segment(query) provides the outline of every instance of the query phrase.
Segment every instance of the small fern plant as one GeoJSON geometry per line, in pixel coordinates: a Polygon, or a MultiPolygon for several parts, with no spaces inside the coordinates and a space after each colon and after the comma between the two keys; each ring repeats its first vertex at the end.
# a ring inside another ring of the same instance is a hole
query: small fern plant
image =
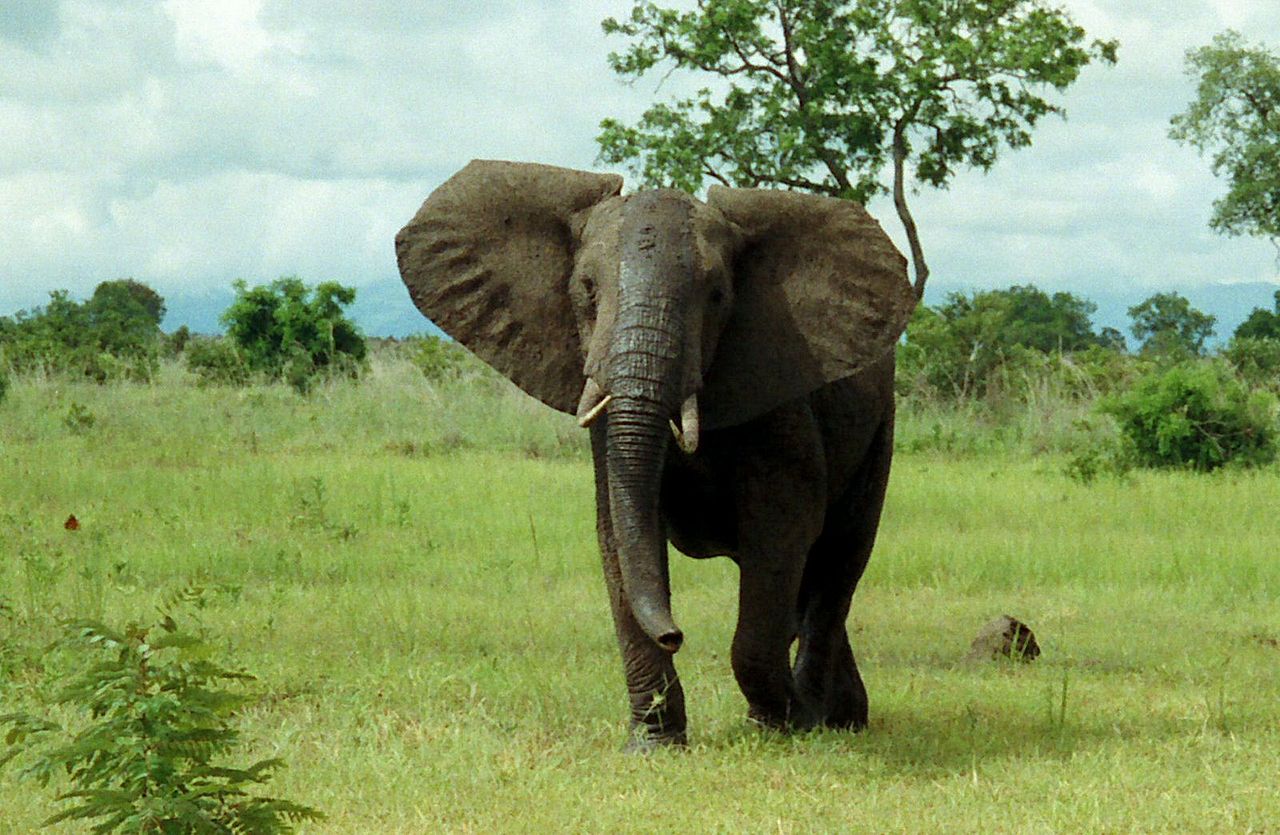
{"type": "Polygon", "coordinates": [[[298,822],[322,819],[320,812],[288,801],[248,794],[252,785],[266,783],[283,762],[272,758],[239,769],[214,762],[234,750],[239,734],[229,723],[249,697],[222,688],[252,680],[248,674],[223,668],[210,659],[208,642],[180,628],[169,614],[147,628],[131,623],[120,631],[94,621],[67,622],[62,645],[88,653],[92,662],[65,681],[57,702],[87,713],[88,724],[73,734],[50,722],[24,714],[0,715],[0,727],[8,726],[0,766],[21,756],[25,762],[22,774],[46,786],[58,771],[65,771],[70,787],[58,796],[58,801],[71,804],[44,821],[45,826],[68,820],[96,821],[92,833],[246,833],[250,835],[291,832],[298,822]]]}

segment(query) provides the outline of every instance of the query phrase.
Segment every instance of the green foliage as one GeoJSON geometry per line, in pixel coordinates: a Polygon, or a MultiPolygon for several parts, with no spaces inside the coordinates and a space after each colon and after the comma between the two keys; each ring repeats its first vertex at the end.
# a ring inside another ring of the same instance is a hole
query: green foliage
{"type": "MultiPolygon", "coordinates": [[[[57,724],[25,714],[0,715],[0,725],[9,725],[8,748],[0,764],[27,755],[23,775],[43,785],[64,771],[72,787],[57,798],[70,806],[46,819],[45,826],[72,820],[95,821],[94,833],[129,832],[185,833],[228,832],[263,834],[291,832],[295,823],[322,817],[317,811],[285,800],[248,794],[252,784],[265,784],[284,762],[269,758],[241,768],[218,763],[236,747],[240,737],[230,722],[249,699],[222,687],[252,680],[252,676],[220,666],[210,659],[211,647],[203,638],[182,629],[172,616],[165,613],[158,623],[144,627],[132,622],[120,630],[89,619],[66,623],[63,647],[88,656],[89,662],[63,682],[57,702],[80,712],[89,722],[74,733],[62,730],[57,724]]],[[[188,596],[199,603],[198,590],[188,596]]]]}
{"type": "Polygon", "coordinates": [[[63,425],[74,434],[84,434],[93,428],[96,422],[96,416],[90,409],[80,402],[73,401],[70,405],[67,412],[63,418],[63,425]]]}
{"type": "Polygon", "coordinates": [[[1181,359],[1203,355],[1206,340],[1213,334],[1216,318],[1193,307],[1187,299],[1176,292],[1168,292],[1153,295],[1127,311],[1133,321],[1131,332],[1141,343],[1143,353],[1181,359]]]}
{"type": "Polygon", "coordinates": [[[1275,396],[1265,391],[1248,389],[1223,362],[1186,362],[1152,372],[1139,380],[1132,390],[1104,401],[1101,408],[1117,420],[1125,446],[1136,465],[1148,467],[1183,467],[1201,471],[1213,470],[1230,463],[1256,467],[1274,461],[1278,449],[1275,396]]]}
{"type": "Polygon", "coordinates": [[[1048,294],[1030,285],[997,290],[950,294],[946,302],[935,308],[918,305],[908,326],[906,341],[899,347],[899,389],[925,389],[940,397],[959,398],[985,394],[1000,371],[1017,373],[1043,363],[1042,356],[1099,347],[1104,340],[1093,331],[1090,318],[1096,306],[1069,293],[1048,294]]]}
{"type": "Polygon", "coordinates": [[[171,333],[165,337],[165,353],[169,356],[177,356],[183,353],[192,336],[190,329],[187,325],[182,325],[171,333]]]}
{"type": "Polygon", "coordinates": [[[235,282],[236,298],[221,317],[231,341],[235,344],[249,371],[265,375],[269,379],[284,379],[302,394],[309,390],[315,377],[323,373],[339,373],[356,377],[367,354],[366,342],[359,330],[345,315],[344,308],[354,302],[356,290],[333,282],[324,282],[310,289],[297,277],[284,277],[269,284],[251,287],[242,281],[235,282]]]}
{"type": "Polygon", "coordinates": [[[927,273],[906,204],[905,169],[911,159],[917,182],[944,188],[963,167],[991,168],[1003,147],[1025,148],[1040,117],[1063,111],[1041,95],[1050,89],[1062,92],[1075,81],[1081,69],[1095,59],[1115,62],[1115,42],[1085,43],[1086,33],[1063,11],[1038,0],[956,0],[946,3],[894,0],[816,0],[800,3],[755,0],[708,0],[689,12],[669,9],[652,2],[635,2],[628,18],[603,20],[604,32],[630,38],[629,47],[608,57],[613,71],[632,80],[662,65],[716,76],[727,82],[672,102],[653,105],[632,127],[612,118],[603,119],[597,140],[603,162],[628,164],[645,184],[697,191],[706,179],[737,186],[779,186],[863,201],[886,188],[879,179],[887,163],[894,162],[894,195],[911,243],[918,278],[927,273]]]}
{"type": "Polygon", "coordinates": [[[197,376],[200,385],[219,385],[242,386],[248,383],[251,375],[248,364],[234,343],[228,338],[195,338],[188,344],[185,354],[186,367],[197,376]]]}
{"type": "Polygon", "coordinates": [[[99,283],[91,297],[85,304],[91,326],[99,332],[99,349],[114,355],[126,354],[141,345],[152,347],[159,334],[159,327],[165,312],[165,302],[156,292],[144,284],[128,279],[99,283]]]}
{"type": "Polygon", "coordinates": [[[1236,336],[1223,352],[1223,356],[1234,368],[1237,374],[1248,384],[1255,387],[1266,387],[1280,394],[1280,339],[1236,336]]]}
{"type": "Polygon", "coordinates": [[[102,282],[97,286],[88,304],[91,310],[97,315],[106,317],[115,316],[124,318],[146,320],[158,328],[166,312],[166,306],[162,297],[146,284],[129,279],[102,282]]]}
{"type": "Polygon", "coordinates": [[[13,317],[0,317],[0,355],[14,370],[83,376],[100,383],[120,379],[150,382],[157,369],[161,338],[159,323],[164,314],[164,300],[147,285],[127,279],[100,283],[88,302],[74,302],[66,291],[54,291],[46,307],[20,312],[13,317]]]}
{"type": "Polygon", "coordinates": [[[476,357],[456,342],[434,335],[423,335],[412,339],[411,360],[427,379],[436,382],[457,380],[469,372],[483,365],[476,357]]]}
{"type": "Polygon", "coordinates": [[[2,404],[8,392],[9,384],[9,378],[7,370],[2,366],[0,366],[0,402],[2,404]]]}
{"type": "Polygon", "coordinates": [[[635,3],[628,18],[603,20],[603,31],[633,39],[627,50],[609,55],[610,66],[619,74],[634,79],[664,63],[733,80],[723,96],[704,88],[693,97],[649,109],[634,128],[606,118],[599,139],[602,158],[610,163],[634,161],[645,183],[697,190],[706,177],[742,186],[773,184],[863,200],[881,189],[877,179],[888,158],[894,126],[907,125],[918,143],[916,175],[923,184],[945,186],[959,166],[991,167],[1002,143],[1016,148],[1030,144],[1030,130],[1041,116],[1062,110],[1039,96],[1035,88],[1065,89],[1094,57],[1114,61],[1115,43],[1084,44],[1085,34],[1066,14],[1034,0],[1004,0],[995,14],[990,3],[971,0],[946,4],[871,0],[771,4],[756,0],[711,0],[685,13],[648,2],[635,3]]]}
{"type": "Polygon", "coordinates": [[[1202,153],[1211,153],[1214,174],[1227,176],[1229,184],[1227,194],[1214,203],[1210,225],[1214,230],[1231,235],[1251,235],[1280,240],[1280,55],[1262,45],[1249,45],[1239,32],[1228,31],[1216,36],[1209,45],[1188,51],[1186,58],[1186,73],[1198,82],[1196,97],[1185,111],[1172,118],[1170,134],[1175,140],[1195,147],[1202,153]]]}
{"type": "Polygon", "coordinates": [[[1244,322],[1239,325],[1233,335],[1237,339],[1245,338],[1250,339],[1264,339],[1280,341],[1280,290],[1274,294],[1274,312],[1270,312],[1260,308],[1254,308],[1244,322]]]}

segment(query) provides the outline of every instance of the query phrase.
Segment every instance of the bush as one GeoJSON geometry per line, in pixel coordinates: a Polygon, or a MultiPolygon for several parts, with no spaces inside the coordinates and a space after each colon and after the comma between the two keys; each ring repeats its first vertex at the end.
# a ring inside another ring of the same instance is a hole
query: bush
{"type": "Polygon", "coordinates": [[[67,412],[63,418],[63,425],[74,434],[81,435],[90,431],[96,423],[96,415],[83,404],[73,401],[70,405],[67,412]]]}
{"type": "Polygon", "coordinates": [[[220,318],[227,327],[227,336],[233,342],[250,371],[260,373],[273,380],[285,379],[302,393],[311,387],[311,379],[323,373],[358,376],[367,355],[367,345],[358,328],[345,316],[343,309],[355,301],[355,290],[330,281],[309,288],[297,277],[284,277],[270,284],[250,288],[243,280],[235,283],[236,298],[220,318]]]}
{"type": "Polygon", "coordinates": [[[9,385],[9,380],[7,372],[3,367],[0,367],[0,403],[2,403],[6,397],[9,385]]]}
{"type": "Polygon", "coordinates": [[[1093,387],[1065,358],[1077,353],[1106,349],[1123,351],[1123,337],[1111,328],[1095,334],[1090,319],[1097,307],[1092,303],[1068,293],[1047,294],[1030,284],[1006,289],[950,294],[944,303],[933,307],[918,305],[898,349],[898,393],[933,400],[961,400],[977,396],[993,402],[1006,401],[1012,391],[1022,390],[1018,396],[1039,397],[1033,388],[1042,388],[1049,375],[1057,378],[1052,388],[1093,387]]]}
{"type": "Polygon", "coordinates": [[[427,379],[434,382],[449,381],[459,379],[470,369],[481,364],[477,358],[456,342],[432,335],[424,335],[413,339],[413,348],[410,355],[411,360],[427,379]]]}
{"type": "Polygon", "coordinates": [[[240,768],[216,762],[237,746],[239,734],[229,722],[249,698],[222,686],[252,680],[252,676],[222,667],[210,660],[212,647],[200,637],[182,630],[172,616],[163,613],[159,623],[144,627],[132,623],[119,630],[93,621],[67,623],[64,645],[88,657],[83,669],[65,679],[58,702],[80,711],[86,723],[73,734],[46,720],[23,714],[0,716],[9,750],[0,755],[0,765],[25,755],[30,759],[21,774],[45,786],[56,774],[65,773],[72,789],[57,796],[60,802],[72,804],[48,819],[46,825],[69,820],[98,820],[92,832],[193,832],[288,833],[297,822],[322,818],[317,811],[285,800],[249,795],[246,789],[265,782],[285,763],[271,758],[240,768]]]}
{"type": "Polygon", "coordinates": [[[1117,420],[1126,452],[1132,456],[1134,465],[1149,467],[1184,467],[1202,471],[1213,470],[1230,463],[1256,467],[1273,461],[1277,453],[1276,398],[1268,392],[1248,389],[1223,362],[1187,362],[1146,375],[1127,393],[1104,400],[1100,408],[1117,420]]]}
{"type": "Polygon", "coordinates": [[[236,347],[230,340],[223,338],[197,338],[190,341],[186,347],[185,358],[187,368],[197,376],[199,385],[222,385],[241,386],[247,384],[250,378],[249,367],[236,347]]]}

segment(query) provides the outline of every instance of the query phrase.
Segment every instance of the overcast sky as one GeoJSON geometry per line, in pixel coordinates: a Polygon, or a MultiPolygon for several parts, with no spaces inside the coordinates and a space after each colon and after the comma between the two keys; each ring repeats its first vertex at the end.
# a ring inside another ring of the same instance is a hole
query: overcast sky
{"type": "MultiPolygon", "coordinates": [[[[235,277],[263,281],[295,272],[310,281],[333,279],[372,290],[397,281],[392,238],[431,190],[473,157],[508,158],[592,169],[601,117],[635,118],[660,92],[657,78],[628,87],[608,73],[604,56],[623,45],[600,34],[600,19],[627,14],[631,3],[602,0],[364,0],[5,0],[0,13],[0,315],[43,303],[57,287],[83,297],[101,280],[133,276],[171,298],[223,291],[235,277]]],[[[1182,74],[1183,53],[1230,26],[1280,48],[1278,0],[1065,0],[1064,5],[1092,36],[1120,39],[1120,65],[1089,68],[1063,100],[1070,119],[1044,121],[1031,148],[1007,154],[990,174],[963,174],[949,191],[921,193],[914,204],[937,290],[1029,283],[1081,293],[1194,288],[1216,283],[1279,282],[1275,249],[1267,242],[1213,235],[1206,226],[1212,200],[1224,190],[1204,160],[1167,139],[1168,119],[1190,100],[1193,84],[1182,74]]],[[[901,245],[902,237],[888,200],[870,206],[901,245]]],[[[390,294],[387,303],[409,305],[407,297],[390,294]]]]}

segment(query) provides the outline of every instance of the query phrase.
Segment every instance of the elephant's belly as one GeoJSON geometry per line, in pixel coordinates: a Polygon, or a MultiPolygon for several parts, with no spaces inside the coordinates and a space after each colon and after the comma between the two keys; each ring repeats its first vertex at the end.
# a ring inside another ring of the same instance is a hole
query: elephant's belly
{"type": "Polygon", "coordinates": [[[688,467],[668,467],[664,474],[661,498],[661,508],[669,539],[678,550],[692,558],[706,558],[733,554],[738,541],[733,501],[730,493],[705,474],[688,467]]]}

